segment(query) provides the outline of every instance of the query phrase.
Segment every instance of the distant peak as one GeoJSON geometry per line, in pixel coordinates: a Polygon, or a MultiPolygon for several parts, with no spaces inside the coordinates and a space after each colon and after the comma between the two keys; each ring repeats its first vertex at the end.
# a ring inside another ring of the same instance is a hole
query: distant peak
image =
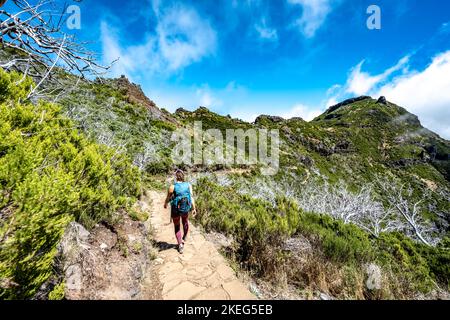
{"type": "Polygon", "coordinates": [[[329,107],[326,113],[330,113],[344,106],[357,102],[369,99],[372,99],[372,97],[368,96],[361,96],[359,97],[351,98],[343,101],[333,106],[329,107]]]}
{"type": "Polygon", "coordinates": [[[295,122],[295,121],[299,121],[304,122],[305,120],[303,118],[299,117],[293,117],[289,119],[288,120],[288,121],[295,122]]]}
{"type": "Polygon", "coordinates": [[[126,96],[127,101],[130,103],[135,103],[145,107],[152,115],[158,119],[167,121],[177,125],[177,121],[170,116],[161,111],[155,103],[155,102],[148,98],[143,91],[140,85],[131,82],[125,75],[121,75],[120,78],[114,79],[113,81],[115,84],[116,88],[120,89],[126,96]]]}
{"type": "Polygon", "coordinates": [[[209,112],[211,111],[207,108],[203,106],[199,106],[199,108],[195,111],[198,112],[209,112]]]}
{"type": "Polygon", "coordinates": [[[179,108],[177,108],[175,112],[177,114],[187,113],[191,111],[189,111],[181,107],[179,108]]]}
{"type": "Polygon", "coordinates": [[[281,117],[277,116],[263,115],[261,115],[257,117],[255,121],[255,124],[261,124],[264,120],[269,121],[275,123],[279,123],[285,121],[285,119],[281,117]]]}

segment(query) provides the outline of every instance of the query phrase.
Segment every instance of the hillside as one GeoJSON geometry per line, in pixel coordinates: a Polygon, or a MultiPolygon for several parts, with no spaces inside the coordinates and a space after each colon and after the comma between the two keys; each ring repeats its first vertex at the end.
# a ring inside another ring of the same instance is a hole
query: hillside
{"type": "MultiPolygon", "coordinates": [[[[214,113],[203,107],[191,112],[180,108],[171,116],[175,121],[169,120],[162,123],[189,126],[195,121],[201,121],[204,130],[218,129],[224,132],[228,129],[279,129],[281,134],[280,171],[273,177],[261,176],[257,166],[237,165],[185,165],[186,169],[193,172],[192,178],[197,184],[197,193],[204,210],[198,221],[209,231],[219,231],[237,239],[228,254],[251,272],[263,277],[273,274],[269,267],[241,251],[259,252],[256,248],[246,248],[248,240],[256,247],[257,239],[249,238],[248,232],[255,214],[252,206],[261,206],[264,212],[280,211],[279,201],[288,201],[285,205],[297,212],[305,211],[324,214],[344,223],[343,228],[350,228],[353,224],[364,230],[364,237],[379,237],[382,231],[395,231],[403,244],[403,234],[412,239],[414,244],[422,248],[414,227],[392,210],[396,202],[406,200],[408,206],[420,202],[420,218],[412,222],[422,229],[426,243],[444,243],[449,231],[449,165],[450,143],[422,126],[416,116],[408,113],[405,109],[383,99],[376,100],[369,97],[359,97],[329,108],[324,114],[310,122],[298,118],[288,119],[261,115],[253,124],[214,113]],[[245,208],[246,201],[250,201],[250,216],[246,217],[238,208],[245,208]],[[233,227],[234,223],[243,226],[244,238],[239,240],[239,231],[233,227]],[[376,223],[363,215],[353,215],[352,210],[375,216],[376,223]],[[391,190],[383,189],[383,185],[397,186],[391,190]],[[221,211],[228,207],[227,216],[221,211]],[[231,221],[224,220],[229,214],[231,221]],[[230,172],[225,176],[219,172],[230,172]],[[263,201],[255,204],[251,201],[263,201]]],[[[149,174],[164,174],[175,167],[171,162],[169,150],[174,145],[167,139],[162,143],[161,137],[170,133],[165,126],[158,122],[152,126],[144,126],[143,131],[155,129],[163,134],[156,138],[147,138],[148,163],[143,169],[149,174]]],[[[284,241],[295,241],[298,231],[290,221],[276,223],[281,225],[284,241]],[[292,229],[287,233],[285,223],[292,229]]],[[[423,261],[426,274],[432,278],[436,277],[436,267],[423,261]]],[[[410,280],[416,289],[402,288],[405,297],[423,284],[421,280],[410,280]]],[[[411,268],[410,277],[427,277],[411,268]]],[[[347,247],[343,260],[347,260],[353,249],[347,247]]],[[[263,230],[271,227],[267,225],[261,225],[257,216],[256,225],[263,230]]],[[[448,286],[448,272],[439,278],[448,286]]],[[[417,258],[413,255],[403,262],[407,265],[417,258]]],[[[115,134],[120,136],[123,131],[119,128],[115,134]]],[[[361,240],[354,240],[360,245],[361,240]]],[[[145,123],[141,120],[134,123],[145,123]]],[[[396,296],[401,293],[390,293],[396,296]]]]}
{"type": "Polygon", "coordinates": [[[22,75],[15,73],[7,73],[0,69],[0,271],[0,299],[34,298],[43,295],[47,297],[64,297],[64,281],[55,272],[58,268],[59,245],[67,226],[75,220],[91,230],[97,223],[114,224],[120,220],[124,209],[130,210],[133,203],[141,191],[141,181],[139,171],[131,163],[127,156],[89,139],[77,129],[73,121],[64,116],[60,106],[44,101],[34,105],[25,99],[34,81],[28,78],[21,82],[22,75]]]}
{"type": "Polygon", "coordinates": [[[217,232],[229,240],[222,250],[227,258],[262,284],[268,282],[272,288],[288,287],[304,298],[312,298],[319,292],[338,298],[364,298],[371,299],[436,297],[449,288],[450,143],[422,126],[416,116],[387,100],[359,97],[329,108],[325,113],[310,122],[298,118],[290,119],[260,115],[254,124],[216,114],[202,107],[192,112],[180,108],[173,114],[157,107],[140,89],[125,78],[77,82],[70,76],[64,76],[69,89],[57,97],[58,108],[42,102],[37,108],[26,102],[24,107],[16,106],[24,99],[15,97],[27,91],[26,84],[16,93],[10,93],[11,81],[6,73],[2,73],[0,100],[3,108],[1,122],[5,137],[0,152],[2,194],[0,224],[0,238],[2,242],[0,273],[3,282],[19,283],[26,291],[17,291],[14,285],[3,285],[2,297],[33,297],[37,290],[52,274],[51,268],[58,243],[69,221],[77,221],[89,229],[103,221],[111,222],[109,217],[118,212],[132,212],[131,204],[144,188],[161,190],[166,187],[166,177],[175,167],[171,155],[174,144],[170,137],[174,131],[201,120],[204,129],[278,129],[280,133],[280,169],[274,177],[260,174],[260,165],[185,165],[195,186],[199,212],[195,222],[208,233],[217,232]],[[42,166],[52,182],[52,174],[64,174],[60,181],[74,181],[70,190],[48,189],[45,179],[39,181],[33,170],[42,166]],[[26,240],[33,229],[39,214],[48,225],[58,225],[55,229],[41,228],[49,233],[26,240]],[[71,136],[47,136],[40,126],[62,126],[59,130],[75,130],[71,136]],[[26,199],[42,199],[43,195],[32,195],[37,190],[57,202],[48,201],[50,207],[29,206],[26,199]],[[27,274],[28,266],[43,265],[38,274],[27,274]],[[26,155],[29,167],[19,163],[17,152],[26,155]],[[23,230],[25,241],[38,241],[22,247],[18,240],[23,230]],[[367,287],[367,280],[373,278],[373,269],[377,275],[374,288],[367,287]],[[48,253],[42,265],[40,251],[43,242],[48,253]],[[84,148],[90,148],[89,161],[81,161],[84,148]],[[18,166],[22,167],[20,176],[12,175],[18,166]],[[17,113],[17,108],[26,108],[26,113],[17,113]],[[39,139],[35,140],[30,133],[37,132],[39,139]],[[57,154],[44,157],[53,149],[57,154]],[[24,152],[17,146],[27,146],[24,152]],[[28,227],[20,229],[18,223],[28,227]],[[8,136],[15,132],[13,140],[8,136]]]}
{"type": "Polygon", "coordinates": [[[306,296],[318,290],[340,298],[406,298],[417,297],[417,292],[429,292],[437,278],[447,288],[449,283],[448,262],[449,208],[449,142],[421,126],[416,116],[383,98],[376,100],[367,96],[349,100],[328,109],[324,114],[309,122],[297,118],[286,120],[278,117],[260,116],[253,125],[215,114],[203,108],[190,112],[176,112],[182,121],[202,121],[205,128],[274,128],[280,130],[282,138],[280,164],[281,169],[275,177],[261,176],[256,168],[249,173],[227,175],[207,175],[196,183],[202,208],[199,221],[208,230],[220,231],[235,240],[235,245],[228,248],[227,254],[257,277],[264,279],[283,279],[282,283],[306,290],[306,296]],[[362,288],[373,263],[383,270],[383,290],[370,291],[362,288]],[[430,243],[440,245],[428,253],[430,243]]]}

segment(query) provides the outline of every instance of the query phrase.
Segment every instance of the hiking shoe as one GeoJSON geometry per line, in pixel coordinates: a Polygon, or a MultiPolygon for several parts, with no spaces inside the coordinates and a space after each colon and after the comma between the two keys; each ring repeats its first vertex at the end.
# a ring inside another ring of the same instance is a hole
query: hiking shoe
{"type": "Polygon", "coordinates": [[[184,245],[182,244],[181,243],[178,247],[178,251],[181,255],[183,253],[184,249],[184,245]]]}

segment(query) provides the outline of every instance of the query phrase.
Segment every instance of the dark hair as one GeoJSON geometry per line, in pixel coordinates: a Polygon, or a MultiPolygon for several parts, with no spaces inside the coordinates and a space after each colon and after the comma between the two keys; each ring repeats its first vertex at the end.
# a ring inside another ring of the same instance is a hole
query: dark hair
{"type": "Polygon", "coordinates": [[[184,172],[182,170],[178,169],[175,173],[177,181],[179,181],[184,182],[185,180],[184,172]]]}

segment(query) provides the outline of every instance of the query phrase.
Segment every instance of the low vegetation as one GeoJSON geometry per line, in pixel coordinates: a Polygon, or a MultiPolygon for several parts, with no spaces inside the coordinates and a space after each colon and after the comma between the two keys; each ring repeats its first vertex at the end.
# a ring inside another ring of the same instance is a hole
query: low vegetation
{"type": "MultiPolygon", "coordinates": [[[[74,122],[64,116],[59,106],[41,100],[36,106],[25,100],[33,81],[16,73],[7,73],[0,70],[0,299],[23,298],[32,298],[40,288],[53,274],[53,264],[59,242],[67,224],[74,219],[87,227],[92,227],[100,221],[113,222],[121,217],[117,213],[119,209],[129,207],[140,192],[140,175],[126,155],[108,147],[95,143],[80,133],[74,122]]],[[[63,284],[59,284],[49,297],[56,298],[61,296],[63,284]]]]}
{"type": "Polygon", "coordinates": [[[260,278],[272,281],[277,284],[283,279],[296,286],[299,290],[310,289],[329,293],[338,298],[413,298],[418,292],[428,293],[436,288],[436,284],[448,290],[450,275],[450,253],[448,249],[448,240],[444,240],[436,247],[429,246],[413,241],[400,232],[383,232],[377,237],[363,230],[353,223],[346,224],[343,220],[324,214],[303,211],[294,201],[288,199],[284,196],[278,196],[274,202],[257,199],[247,194],[239,194],[233,186],[222,186],[208,178],[203,178],[197,181],[196,189],[199,212],[197,220],[207,231],[216,231],[221,232],[234,239],[234,243],[227,251],[228,255],[242,267],[260,278]],[[379,265],[383,271],[382,286],[376,290],[368,290],[364,283],[366,279],[365,268],[370,262],[379,265]]]}

